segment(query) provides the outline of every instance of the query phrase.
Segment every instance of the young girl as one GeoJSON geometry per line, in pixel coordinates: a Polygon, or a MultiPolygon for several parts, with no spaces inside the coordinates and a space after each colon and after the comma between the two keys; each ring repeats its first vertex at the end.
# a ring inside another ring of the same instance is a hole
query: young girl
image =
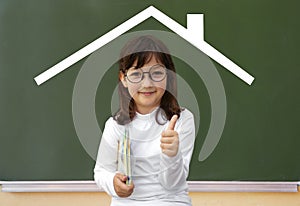
{"type": "Polygon", "coordinates": [[[186,181],[189,170],[189,165],[193,150],[195,136],[194,119],[192,113],[186,109],[180,108],[176,99],[177,91],[175,68],[166,46],[159,40],[151,36],[142,36],[129,41],[123,48],[119,62],[119,88],[120,109],[115,115],[107,120],[101,141],[94,171],[94,177],[97,185],[104,189],[112,198],[111,206],[164,206],[168,205],[177,206],[187,206],[192,204],[188,194],[188,186],[186,181]],[[129,174],[125,174],[124,170],[120,169],[120,165],[124,165],[125,158],[130,167],[129,174]],[[127,138],[125,149],[119,149],[124,147],[124,138],[127,138]],[[123,150],[127,151],[124,157],[123,150]]]}

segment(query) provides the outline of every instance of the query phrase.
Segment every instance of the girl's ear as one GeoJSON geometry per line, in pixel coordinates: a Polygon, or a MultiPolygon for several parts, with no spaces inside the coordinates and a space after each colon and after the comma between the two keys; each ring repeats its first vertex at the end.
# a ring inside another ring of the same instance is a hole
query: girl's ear
{"type": "Polygon", "coordinates": [[[128,87],[127,82],[125,78],[125,76],[121,71],[119,74],[119,78],[125,88],[127,88],[128,87]]]}

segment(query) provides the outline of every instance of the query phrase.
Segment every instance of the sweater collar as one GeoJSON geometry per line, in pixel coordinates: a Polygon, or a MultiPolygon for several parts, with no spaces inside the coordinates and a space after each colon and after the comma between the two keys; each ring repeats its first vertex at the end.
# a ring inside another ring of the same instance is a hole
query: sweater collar
{"type": "Polygon", "coordinates": [[[145,120],[155,118],[157,110],[160,108],[158,107],[156,107],[153,111],[147,114],[143,114],[136,112],[136,118],[141,120],[145,120]]]}

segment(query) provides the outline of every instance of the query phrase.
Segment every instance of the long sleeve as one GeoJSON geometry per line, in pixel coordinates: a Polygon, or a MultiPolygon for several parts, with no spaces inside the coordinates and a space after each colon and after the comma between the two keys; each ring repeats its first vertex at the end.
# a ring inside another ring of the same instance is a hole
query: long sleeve
{"type": "Polygon", "coordinates": [[[116,192],[115,192],[113,184],[113,180],[114,176],[117,171],[117,146],[118,148],[117,131],[113,125],[112,118],[111,118],[106,122],[104,131],[101,140],[98,152],[98,154],[94,170],[94,178],[97,185],[106,191],[109,195],[113,196],[117,196],[116,192]]]}
{"type": "Polygon", "coordinates": [[[173,157],[169,157],[162,153],[161,156],[160,166],[162,171],[159,176],[159,180],[163,187],[167,190],[176,190],[186,186],[186,180],[188,176],[189,170],[189,165],[193,151],[194,145],[195,136],[195,132],[194,119],[192,113],[186,110],[181,113],[180,121],[177,122],[175,128],[179,135],[179,149],[177,155],[173,157]]]}

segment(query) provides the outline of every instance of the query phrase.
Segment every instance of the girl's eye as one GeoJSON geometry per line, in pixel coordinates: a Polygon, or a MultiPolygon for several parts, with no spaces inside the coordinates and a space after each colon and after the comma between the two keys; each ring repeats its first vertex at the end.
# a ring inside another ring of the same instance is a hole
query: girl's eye
{"type": "Polygon", "coordinates": [[[164,72],[162,71],[155,71],[150,74],[154,75],[158,75],[156,76],[163,75],[164,75],[164,72]]]}
{"type": "Polygon", "coordinates": [[[128,75],[131,77],[140,77],[141,75],[141,73],[139,72],[133,72],[128,75]]]}

